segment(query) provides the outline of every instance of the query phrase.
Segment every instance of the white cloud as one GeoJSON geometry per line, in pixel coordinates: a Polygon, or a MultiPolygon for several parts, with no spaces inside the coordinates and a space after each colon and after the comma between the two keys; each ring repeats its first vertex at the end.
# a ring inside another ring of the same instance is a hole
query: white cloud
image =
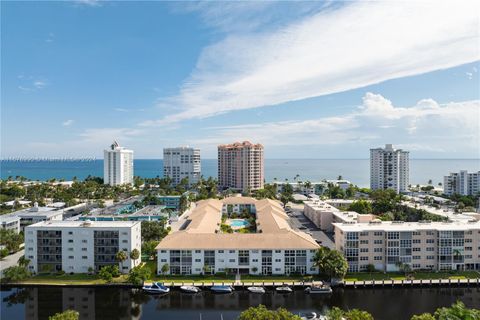
{"type": "Polygon", "coordinates": [[[100,0],[74,0],[74,3],[78,5],[82,5],[86,6],[95,7],[101,6],[102,4],[100,0]]]}
{"type": "Polygon", "coordinates": [[[20,83],[20,84],[17,89],[23,90],[21,91],[28,92],[37,91],[43,89],[48,86],[48,82],[45,78],[41,77],[31,76],[33,75],[26,76],[22,74],[17,76],[17,78],[20,83]]]}
{"type": "Polygon", "coordinates": [[[67,120],[63,122],[62,121],[62,126],[69,126],[73,124],[74,122],[75,121],[70,119],[68,120],[67,120]]]}
{"type": "Polygon", "coordinates": [[[381,146],[385,143],[395,143],[413,151],[427,151],[435,153],[444,153],[452,158],[458,152],[474,157],[478,157],[480,153],[480,100],[459,102],[452,102],[441,105],[431,99],[425,99],[410,107],[398,107],[393,105],[391,101],[378,94],[366,93],[361,106],[355,111],[342,116],[328,117],[298,121],[265,122],[256,124],[218,127],[211,127],[212,132],[206,139],[194,139],[189,142],[202,147],[240,140],[249,140],[262,143],[269,148],[292,146],[316,146],[341,145],[345,148],[362,146],[366,150],[377,145],[381,146]]]}
{"type": "Polygon", "coordinates": [[[445,1],[363,1],[345,4],[339,8],[325,10],[276,30],[258,33],[229,33],[223,40],[204,49],[191,76],[186,80],[178,96],[162,99],[161,103],[180,106],[183,110],[156,121],[147,121],[143,125],[160,125],[191,118],[203,118],[231,111],[278,104],[358,88],[388,80],[451,67],[479,60],[479,21],[477,13],[480,9],[480,1],[449,2],[445,1]]]}
{"type": "Polygon", "coordinates": [[[45,81],[37,80],[33,82],[33,86],[38,89],[42,89],[47,86],[47,83],[45,81]]]}
{"type": "Polygon", "coordinates": [[[47,40],[46,38],[45,42],[49,43],[53,42],[55,37],[54,33],[50,32],[48,35],[47,40]]]}

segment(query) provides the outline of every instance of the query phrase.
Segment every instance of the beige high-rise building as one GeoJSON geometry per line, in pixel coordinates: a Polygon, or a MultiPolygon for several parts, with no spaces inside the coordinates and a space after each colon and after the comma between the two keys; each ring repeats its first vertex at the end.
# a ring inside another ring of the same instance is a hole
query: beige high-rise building
{"type": "Polygon", "coordinates": [[[219,185],[221,189],[228,189],[228,188],[245,191],[248,190],[255,190],[263,188],[264,184],[264,149],[262,144],[253,144],[247,140],[243,142],[236,142],[232,144],[222,145],[218,145],[218,175],[219,185]]]}

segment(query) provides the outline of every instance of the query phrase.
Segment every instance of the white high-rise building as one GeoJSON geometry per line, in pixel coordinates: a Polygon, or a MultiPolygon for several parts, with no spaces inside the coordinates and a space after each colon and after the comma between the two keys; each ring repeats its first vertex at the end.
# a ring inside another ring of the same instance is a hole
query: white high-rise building
{"type": "Polygon", "coordinates": [[[392,144],[386,144],[385,148],[370,149],[370,187],[372,190],[383,189],[381,190],[391,189],[398,193],[407,191],[409,183],[409,152],[399,149],[394,149],[392,144]]]}
{"type": "Polygon", "coordinates": [[[177,147],[175,148],[164,148],[163,153],[164,177],[168,177],[171,178],[174,185],[178,185],[183,178],[188,178],[189,184],[192,185],[198,182],[201,176],[201,170],[200,149],[188,147],[177,147]]]}
{"type": "Polygon", "coordinates": [[[470,173],[465,170],[461,170],[460,172],[456,173],[451,173],[447,176],[444,177],[444,193],[447,195],[457,194],[466,195],[475,195],[480,192],[480,171],[470,173]]]}
{"type": "Polygon", "coordinates": [[[109,149],[104,150],[104,183],[114,186],[114,185],[131,184],[133,183],[133,151],[120,147],[118,143],[114,141],[109,149]]]}

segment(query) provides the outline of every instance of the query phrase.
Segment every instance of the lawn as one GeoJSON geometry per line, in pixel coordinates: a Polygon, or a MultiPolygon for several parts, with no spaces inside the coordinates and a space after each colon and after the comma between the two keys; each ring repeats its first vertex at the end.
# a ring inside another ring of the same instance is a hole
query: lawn
{"type": "MultiPolygon", "coordinates": [[[[19,283],[28,284],[40,284],[63,285],[85,285],[106,284],[106,281],[100,279],[97,275],[81,274],[75,274],[71,275],[66,274],[62,275],[38,275],[22,281],[17,282],[19,283]]],[[[126,275],[122,275],[117,278],[113,278],[112,283],[125,283],[126,279],[126,275]]]]}

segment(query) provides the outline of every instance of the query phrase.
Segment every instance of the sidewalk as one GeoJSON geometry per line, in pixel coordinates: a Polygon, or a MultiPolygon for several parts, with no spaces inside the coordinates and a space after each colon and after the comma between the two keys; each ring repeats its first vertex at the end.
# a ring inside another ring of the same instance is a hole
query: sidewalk
{"type": "Polygon", "coordinates": [[[18,259],[22,256],[24,255],[24,249],[23,249],[19,251],[4,258],[5,259],[0,260],[0,274],[3,274],[3,270],[4,270],[10,267],[18,265],[18,259]]]}

